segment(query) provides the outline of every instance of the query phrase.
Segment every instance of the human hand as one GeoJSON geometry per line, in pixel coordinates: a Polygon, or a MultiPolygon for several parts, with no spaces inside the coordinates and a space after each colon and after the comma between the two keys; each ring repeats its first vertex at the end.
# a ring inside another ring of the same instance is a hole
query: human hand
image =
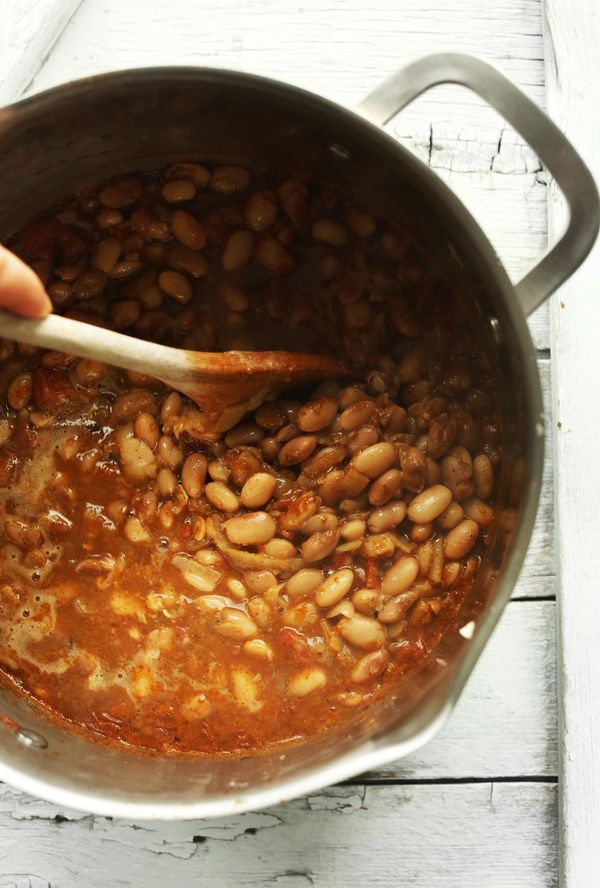
{"type": "Polygon", "coordinates": [[[51,312],[52,308],[51,302],[40,280],[33,270],[31,269],[15,255],[0,245],[0,307],[19,315],[30,318],[38,319],[44,317],[51,312]]]}

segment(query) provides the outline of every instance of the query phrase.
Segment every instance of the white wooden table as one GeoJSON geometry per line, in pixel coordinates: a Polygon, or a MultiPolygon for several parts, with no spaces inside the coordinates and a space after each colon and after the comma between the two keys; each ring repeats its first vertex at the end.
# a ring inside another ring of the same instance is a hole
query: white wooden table
{"type": "MultiPolygon", "coordinates": [[[[413,885],[434,888],[547,888],[559,883],[558,781],[552,447],[548,448],[542,501],[528,559],[515,593],[449,724],[429,746],[409,758],[357,780],[268,811],[221,820],[160,825],[117,821],[67,811],[0,785],[0,888],[58,888],[193,885],[293,888],[356,885],[413,885]]],[[[396,68],[420,55],[445,48],[473,52],[494,62],[538,103],[545,104],[545,58],[541,0],[368,0],[244,0],[0,0],[0,102],[85,74],[125,67],[178,63],[237,68],[289,81],[352,106],[396,68]]],[[[515,280],[545,249],[548,182],[535,156],[499,117],[466,91],[448,86],[428,94],[389,125],[392,132],[453,186],[484,226],[515,280]]],[[[530,321],[550,417],[550,318],[546,306],[530,321]]],[[[565,41],[561,0],[546,0],[556,56],[562,66],[565,41]]],[[[570,888],[593,888],[600,883],[600,864],[563,883],[570,888]]],[[[560,116],[566,72],[549,67],[554,109],[560,116]]]]}

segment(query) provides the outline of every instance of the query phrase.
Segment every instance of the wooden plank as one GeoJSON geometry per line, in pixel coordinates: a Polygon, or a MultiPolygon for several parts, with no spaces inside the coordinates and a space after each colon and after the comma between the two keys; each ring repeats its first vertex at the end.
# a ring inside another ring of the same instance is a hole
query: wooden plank
{"type": "Polygon", "coordinates": [[[172,823],[114,821],[72,813],[16,793],[6,786],[0,789],[0,833],[3,837],[2,856],[3,885],[19,888],[82,888],[102,888],[116,884],[159,888],[182,884],[205,885],[214,888],[338,888],[345,885],[389,886],[398,884],[439,888],[549,888],[556,885],[555,785],[485,783],[473,785],[351,786],[338,787],[264,811],[221,819],[172,823]]]}
{"type": "MultiPolygon", "coordinates": [[[[499,0],[492,9],[485,0],[465,0],[442,7],[434,0],[375,0],[367,5],[338,0],[310,0],[299,5],[295,0],[248,0],[243,4],[218,0],[173,0],[168,4],[138,0],[87,0],[33,83],[34,91],[79,76],[127,67],[163,64],[209,65],[245,70],[291,82],[352,107],[390,73],[420,55],[444,49],[471,52],[493,61],[540,104],[544,99],[540,0],[499,0]]],[[[388,125],[395,136],[427,161],[455,189],[482,224],[514,279],[519,278],[544,250],[546,233],[546,185],[535,156],[495,112],[467,90],[445,87],[427,94],[388,125]]],[[[548,348],[547,309],[543,309],[530,320],[537,348],[548,348]]]]}
{"type": "Polygon", "coordinates": [[[1,7],[0,52],[0,106],[13,100],[25,91],[38,71],[65,26],[80,4],[82,0],[2,0],[1,7]]]}
{"type": "Polygon", "coordinates": [[[537,518],[525,561],[512,597],[523,598],[533,598],[554,596],[555,557],[554,544],[554,497],[550,373],[550,359],[539,359],[538,365],[544,402],[544,410],[546,419],[545,440],[545,458],[543,479],[537,518]]]}
{"type": "MultiPolygon", "coordinates": [[[[600,611],[597,598],[600,555],[596,534],[600,482],[597,449],[600,438],[600,415],[593,405],[600,373],[598,281],[600,277],[600,247],[596,247],[581,270],[561,290],[551,305],[551,332],[554,363],[553,372],[557,522],[558,585],[560,590],[559,629],[561,699],[560,703],[561,733],[560,759],[562,779],[561,827],[563,884],[569,888],[597,888],[600,884],[600,748],[598,744],[600,721],[600,685],[598,681],[598,640],[600,636],[600,611]]],[[[600,8],[595,0],[546,0],[546,28],[548,105],[550,113],[584,156],[600,182],[600,88],[598,76],[598,48],[600,44],[600,8]]],[[[564,221],[564,207],[556,190],[552,188],[550,206],[551,231],[559,231],[564,221]]]]}
{"type": "Polygon", "coordinates": [[[433,741],[411,756],[378,769],[366,776],[381,779],[481,779],[509,775],[515,777],[549,777],[557,775],[557,725],[556,700],[555,607],[553,602],[511,602],[474,671],[454,712],[440,733],[433,741]]]}

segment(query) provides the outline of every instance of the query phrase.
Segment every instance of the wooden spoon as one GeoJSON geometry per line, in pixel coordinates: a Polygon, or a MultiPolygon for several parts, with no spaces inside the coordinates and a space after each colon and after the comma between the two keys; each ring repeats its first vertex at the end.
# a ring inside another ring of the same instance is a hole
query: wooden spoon
{"type": "Polygon", "coordinates": [[[114,365],[151,376],[186,395],[199,405],[206,417],[202,432],[208,436],[215,437],[234,426],[246,412],[255,408],[283,388],[321,381],[325,378],[352,375],[342,362],[326,356],[281,351],[253,352],[248,351],[198,352],[170,347],[150,342],[53,314],[41,320],[29,320],[0,310],[0,335],[6,338],[114,365]]]}

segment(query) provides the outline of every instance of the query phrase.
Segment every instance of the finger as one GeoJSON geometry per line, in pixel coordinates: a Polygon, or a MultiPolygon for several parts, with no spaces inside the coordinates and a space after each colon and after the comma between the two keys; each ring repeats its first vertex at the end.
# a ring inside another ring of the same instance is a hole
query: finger
{"type": "Polygon", "coordinates": [[[52,304],[38,276],[23,262],[14,254],[0,245],[0,308],[4,308],[16,314],[35,319],[44,317],[52,311],[52,304]]]}

